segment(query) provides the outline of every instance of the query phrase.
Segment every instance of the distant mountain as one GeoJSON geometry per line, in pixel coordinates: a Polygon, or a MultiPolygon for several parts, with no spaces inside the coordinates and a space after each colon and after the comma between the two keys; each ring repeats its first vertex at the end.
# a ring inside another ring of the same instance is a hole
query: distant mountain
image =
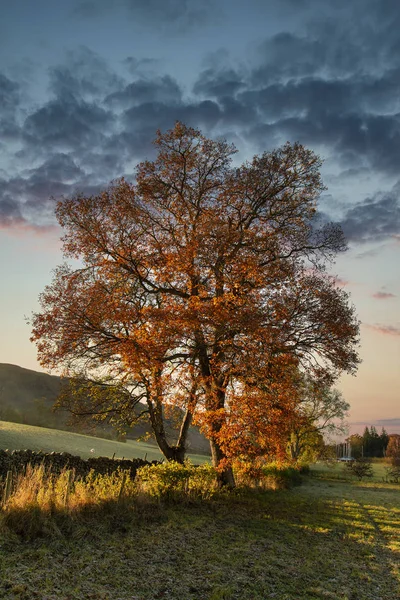
{"type": "MultiPolygon", "coordinates": [[[[61,389],[61,381],[60,377],[27,369],[11,364],[0,363],[0,420],[12,422],[58,429],[63,429],[80,433],[85,431],[81,428],[68,425],[68,413],[64,411],[53,411],[52,407],[61,389]]],[[[210,450],[209,443],[196,427],[191,427],[189,432],[188,445],[191,452],[208,454],[210,450]]],[[[128,432],[128,438],[137,439],[151,433],[151,427],[142,421],[128,432]]],[[[105,437],[111,435],[111,430],[106,428],[97,428],[92,434],[105,437]]],[[[177,433],[171,421],[167,422],[167,432],[173,439],[177,433]]]]}

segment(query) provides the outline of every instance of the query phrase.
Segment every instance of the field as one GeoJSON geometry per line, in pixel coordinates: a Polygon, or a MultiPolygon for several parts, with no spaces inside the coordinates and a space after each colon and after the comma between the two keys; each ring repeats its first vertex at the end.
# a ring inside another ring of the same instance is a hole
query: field
{"type": "Polygon", "coordinates": [[[316,466],[300,487],[279,491],[247,492],[231,495],[220,495],[209,501],[173,504],[143,499],[132,505],[121,505],[84,512],[62,527],[54,527],[45,537],[28,541],[4,531],[0,543],[0,598],[14,599],[69,600],[266,600],[397,600],[400,596],[400,487],[383,482],[378,468],[375,478],[367,483],[341,479],[341,465],[334,470],[316,466]]]}
{"type": "MultiPolygon", "coordinates": [[[[112,457],[115,453],[115,458],[146,458],[150,461],[162,459],[162,455],[156,446],[151,444],[129,440],[123,443],[94,437],[57,430],[0,421],[0,449],[7,449],[11,450],[26,449],[48,452],[66,452],[84,458],[103,456],[112,457]]],[[[193,454],[189,456],[193,463],[200,464],[208,460],[206,456],[193,454]]]]}

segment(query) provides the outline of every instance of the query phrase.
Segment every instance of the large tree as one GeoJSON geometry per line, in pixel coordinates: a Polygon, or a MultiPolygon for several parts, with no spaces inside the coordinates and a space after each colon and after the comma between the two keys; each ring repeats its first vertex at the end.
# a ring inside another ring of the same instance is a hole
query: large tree
{"type": "Polygon", "coordinates": [[[231,166],[235,148],[224,141],[211,141],[197,131],[178,122],[173,130],[158,135],[155,142],[159,150],[157,158],[137,165],[135,183],[118,180],[97,196],[79,196],[58,202],[56,215],[65,233],[63,240],[65,257],[80,260],[78,266],[63,265],[55,272],[54,279],[41,296],[41,311],[33,316],[33,339],[37,344],[40,362],[48,368],[63,366],[66,372],[121,389],[120,404],[115,393],[112,402],[89,400],[89,412],[96,408],[106,414],[132,416],[134,403],[144,400],[160,448],[168,458],[183,459],[186,433],[194,415],[209,437],[214,465],[219,466],[221,483],[233,484],[227,450],[232,440],[246,439],[246,427],[271,427],[273,413],[281,417],[294,409],[288,390],[299,370],[332,382],[342,371],[353,372],[357,365],[358,323],[346,292],[337,288],[324,266],[346,247],[340,228],[334,225],[316,226],[316,203],[323,188],[319,172],[320,159],[300,144],[287,144],[238,167],[231,166]],[[183,421],[179,440],[173,445],[166,438],[163,423],[164,410],[172,404],[182,409],[183,421]]]}

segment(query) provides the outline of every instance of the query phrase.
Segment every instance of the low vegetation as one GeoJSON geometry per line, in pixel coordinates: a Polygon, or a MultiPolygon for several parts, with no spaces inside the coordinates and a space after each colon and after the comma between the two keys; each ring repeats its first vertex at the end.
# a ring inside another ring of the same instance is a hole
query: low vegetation
{"type": "Polygon", "coordinates": [[[39,469],[29,470],[18,481],[1,512],[0,563],[1,567],[0,598],[27,600],[35,598],[53,600],[152,600],[168,598],[174,600],[263,600],[270,597],[279,600],[396,600],[399,596],[400,511],[398,486],[383,481],[385,465],[373,464],[374,475],[366,482],[349,475],[342,465],[313,467],[300,486],[290,486],[290,470],[269,465],[264,474],[264,488],[244,486],[230,492],[217,490],[212,466],[168,465],[142,469],[134,482],[121,473],[103,477],[94,476],[85,483],[73,480],[67,471],[56,477],[39,469]]]}

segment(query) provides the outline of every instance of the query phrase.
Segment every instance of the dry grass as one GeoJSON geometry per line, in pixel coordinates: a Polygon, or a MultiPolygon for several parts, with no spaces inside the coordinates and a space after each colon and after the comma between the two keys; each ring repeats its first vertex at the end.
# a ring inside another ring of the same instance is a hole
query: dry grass
{"type": "Polygon", "coordinates": [[[398,564],[400,555],[399,529],[400,525],[400,487],[376,481],[361,483],[336,479],[309,477],[302,486],[287,490],[237,493],[229,495],[214,494],[209,500],[184,502],[168,501],[143,493],[117,501],[118,485],[110,487],[107,495],[92,497],[92,502],[75,503],[71,492],[69,510],[62,506],[62,493],[58,510],[51,509],[51,493],[47,491],[47,528],[43,529],[40,537],[26,537],[22,532],[17,534],[4,525],[0,545],[0,598],[26,600],[37,599],[44,600],[265,600],[397,600],[400,596],[398,564]]]}

